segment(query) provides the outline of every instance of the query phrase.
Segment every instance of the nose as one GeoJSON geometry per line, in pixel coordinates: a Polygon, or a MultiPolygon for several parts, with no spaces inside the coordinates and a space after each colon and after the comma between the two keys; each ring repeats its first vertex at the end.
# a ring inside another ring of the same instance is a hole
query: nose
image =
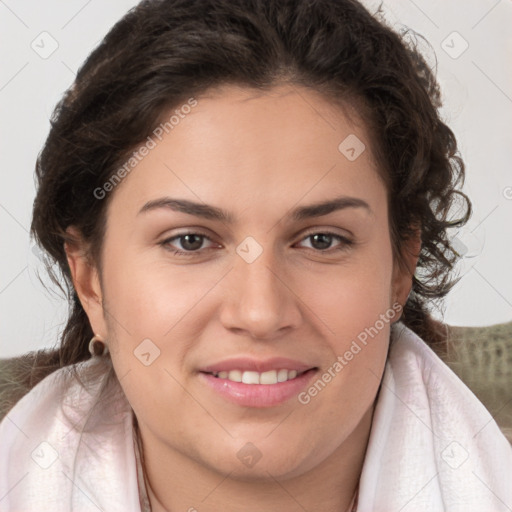
{"type": "Polygon", "coordinates": [[[300,300],[293,291],[293,284],[282,262],[276,260],[267,248],[256,260],[249,263],[242,258],[236,255],[233,269],[228,274],[226,284],[228,298],[222,302],[220,319],[225,328],[261,340],[270,340],[298,327],[302,319],[300,300]]]}

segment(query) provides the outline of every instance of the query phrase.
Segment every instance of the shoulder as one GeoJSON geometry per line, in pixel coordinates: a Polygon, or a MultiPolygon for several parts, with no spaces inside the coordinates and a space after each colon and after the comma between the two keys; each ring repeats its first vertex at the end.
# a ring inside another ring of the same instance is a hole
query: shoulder
{"type": "Polygon", "coordinates": [[[84,362],[58,369],[43,379],[17,402],[0,423],[0,444],[2,451],[0,462],[0,495],[7,495],[8,505],[18,510],[43,510],[48,503],[61,504],[74,502],[76,509],[85,509],[85,502],[99,502],[102,496],[109,496],[108,484],[119,491],[124,482],[131,483],[130,491],[125,490],[125,494],[133,499],[135,465],[131,445],[132,411],[116,378],[110,361],[94,358],[84,362]],[[76,474],[84,485],[76,489],[76,474]]]}
{"type": "Polygon", "coordinates": [[[40,379],[36,384],[27,381],[22,375],[23,371],[31,373],[31,362],[28,358],[24,360],[20,358],[15,361],[3,362],[3,371],[0,386],[0,394],[4,416],[0,425],[0,434],[6,434],[6,425],[15,423],[21,432],[23,424],[27,430],[34,428],[41,429],[46,421],[53,422],[61,415],[66,415],[73,410],[73,416],[87,414],[94,402],[111,371],[111,365],[102,361],[91,360],[59,368],[44,376],[39,375],[40,379]]]}
{"type": "MultiPolygon", "coordinates": [[[[505,381],[509,382],[512,377],[512,365],[498,362],[494,351],[503,350],[503,362],[506,358],[505,350],[499,343],[489,340],[489,333],[502,326],[493,326],[480,328],[448,327],[447,351],[442,354],[437,353],[417,335],[399,322],[394,328],[389,363],[394,370],[395,377],[410,381],[425,389],[429,400],[435,403],[439,411],[450,416],[457,413],[466,415],[470,414],[488,418],[489,423],[496,423],[509,442],[512,442],[512,414],[502,414],[498,417],[497,412],[512,400],[512,394],[509,386],[501,386],[501,380],[506,373],[505,381]]],[[[412,396],[414,387],[412,383],[408,388],[412,396]]],[[[512,338],[507,342],[512,350],[512,338]]]]}
{"type": "Polygon", "coordinates": [[[412,331],[399,322],[393,328],[391,345],[374,412],[373,423],[361,480],[362,508],[375,511],[377,504],[387,510],[397,510],[407,505],[418,510],[498,510],[502,503],[512,504],[512,493],[508,476],[512,470],[512,448],[489,412],[468,387],[428,345],[412,331]],[[411,488],[417,487],[419,482],[427,482],[421,493],[414,490],[411,498],[411,488]],[[489,487],[481,486],[482,482],[492,482],[492,494],[489,487]],[[386,473],[380,470],[386,466],[386,473]]]}
{"type": "Polygon", "coordinates": [[[4,417],[15,404],[36,385],[42,380],[55,371],[62,367],[60,349],[41,349],[41,350],[29,352],[25,354],[15,357],[0,359],[0,420],[4,417]]]}
{"type": "MultiPolygon", "coordinates": [[[[97,365],[94,360],[89,359],[70,365],[62,365],[59,349],[44,349],[34,351],[15,357],[0,359],[0,422],[18,402],[42,381],[54,374],[55,379],[60,381],[66,376],[72,375],[80,380],[80,373],[85,377],[91,374],[91,369],[97,365]]],[[[63,385],[70,385],[67,381],[63,385]]]]}

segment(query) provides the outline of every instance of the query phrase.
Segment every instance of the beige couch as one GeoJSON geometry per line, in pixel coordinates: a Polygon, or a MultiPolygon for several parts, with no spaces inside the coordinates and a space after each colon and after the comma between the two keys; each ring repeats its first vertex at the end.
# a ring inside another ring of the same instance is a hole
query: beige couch
{"type": "Polygon", "coordinates": [[[449,327],[449,335],[448,354],[443,358],[450,367],[466,384],[487,408],[506,436],[512,443],[512,322],[485,327],[449,327]]]}

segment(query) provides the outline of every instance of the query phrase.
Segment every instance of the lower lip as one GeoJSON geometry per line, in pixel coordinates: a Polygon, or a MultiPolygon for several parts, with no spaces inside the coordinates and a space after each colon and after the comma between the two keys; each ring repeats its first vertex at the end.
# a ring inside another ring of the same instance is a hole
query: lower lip
{"type": "Polygon", "coordinates": [[[312,377],[316,372],[315,368],[305,372],[293,379],[283,382],[269,385],[253,384],[245,384],[215,377],[210,374],[200,372],[200,376],[205,382],[212,389],[228,400],[238,405],[246,407],[257,407],[261,408],[277,406],[297,396],[308,384],[312,377]]]}

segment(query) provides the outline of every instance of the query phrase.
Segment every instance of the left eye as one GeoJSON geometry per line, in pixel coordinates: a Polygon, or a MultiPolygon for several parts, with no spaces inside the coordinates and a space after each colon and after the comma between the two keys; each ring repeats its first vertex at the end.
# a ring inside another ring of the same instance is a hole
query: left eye
{"type": "Polygon", "coordinates": [[[341,243],[334,250],[339,250],[344,248],[352,243],[350,240],[340,235],[328,232],[318,232],[316,233],[312,233],[302,239],[302,241],[309,240],[311,241],[311,248],[320,252],[328,250],[332,248],[331,245],[333,240],[337,240],[341,243]]]}

